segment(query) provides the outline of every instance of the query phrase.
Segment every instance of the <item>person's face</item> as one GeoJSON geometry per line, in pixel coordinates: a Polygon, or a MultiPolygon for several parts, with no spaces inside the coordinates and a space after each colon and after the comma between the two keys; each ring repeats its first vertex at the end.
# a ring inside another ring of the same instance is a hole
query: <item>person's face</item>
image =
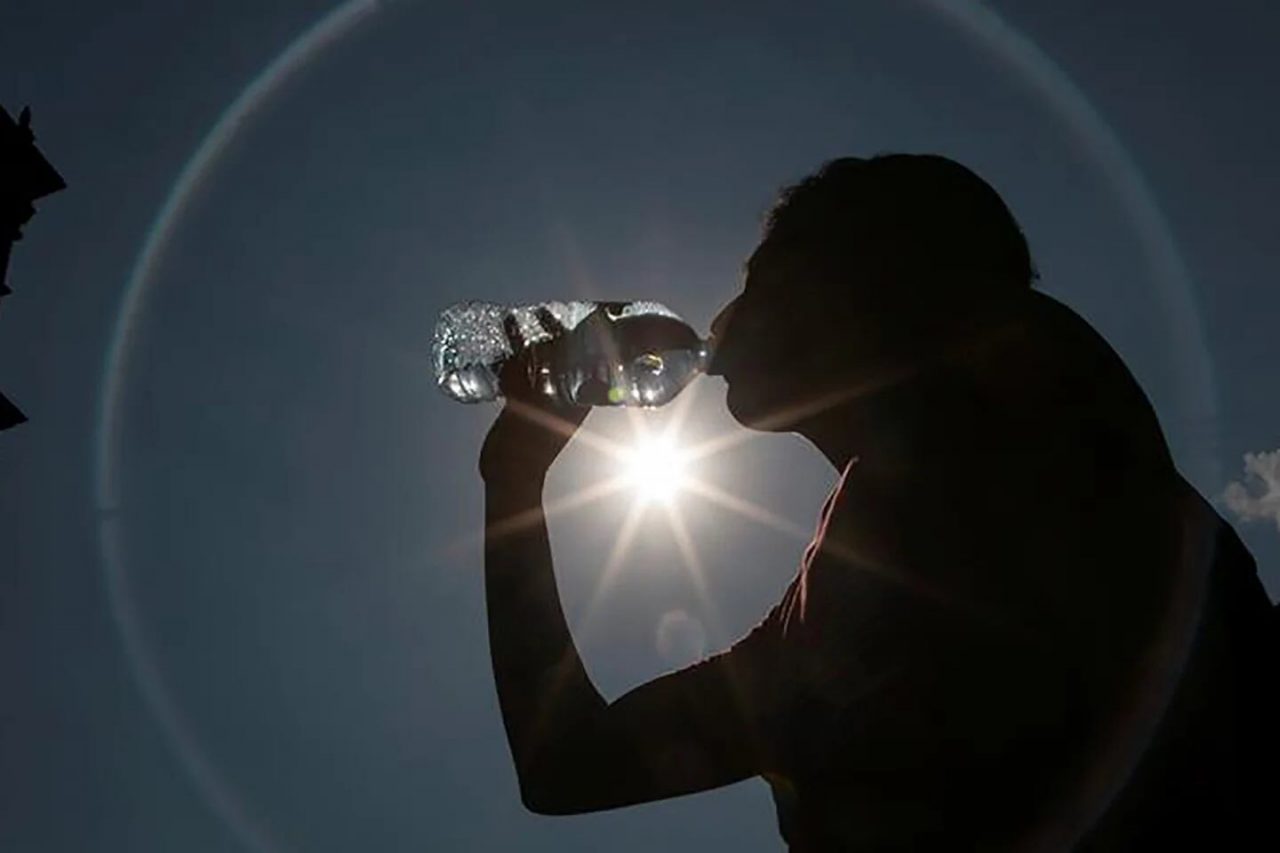
{"type": "Polygon", "coordinates": [[[728,387],[727,404],[732,416],[746,427],[783,432],[795,427],[798,413],[823,393],[823,380],[829,380],[837,364],[832,364],[834,342],[829,317],[822,316],[822,308],[811,294],[820,291],[811,269],[802,260],[765,241],[755,250],[746,265],[743,291],[720,311],[711,326],[715,347],[708,374],[723,376],[728,387]]]}

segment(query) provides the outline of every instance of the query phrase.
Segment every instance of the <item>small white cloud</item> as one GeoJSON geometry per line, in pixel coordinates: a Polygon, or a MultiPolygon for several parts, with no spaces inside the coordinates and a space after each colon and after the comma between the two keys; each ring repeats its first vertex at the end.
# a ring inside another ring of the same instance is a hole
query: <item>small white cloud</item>
{"type": "Polygon", "coordinates": [[[1245,476],[1243,481],[1230,483],[1222,496],[1226,504],[1241,520],[1273,520],[1280,530],[1280,449],[1270,452],[1246,453],[1244,457],[1245,476]]]}

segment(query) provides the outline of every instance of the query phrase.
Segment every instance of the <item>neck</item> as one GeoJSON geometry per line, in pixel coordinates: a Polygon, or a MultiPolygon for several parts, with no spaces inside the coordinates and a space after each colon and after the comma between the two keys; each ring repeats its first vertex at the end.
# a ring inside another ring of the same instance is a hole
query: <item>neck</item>
{"type": "Polygon", "coordinates": [[[886,464],[895,466],[903,464],[917,435],[921,418],[927,416],[921,405],[932,395],[921,385],[929,380],[919,375],[911,375],[894,384],[855,397],[823,413],[797,423],[791,430],[807,440],[838,470],[842,470],[855,458],[873,465],[886,464]]]}
{"type": "Polygon", "coordinates": [[[961,370],[973,352],[987,346],[1000,346],[1007,333],[1015,326],[1020,307],[1014,302],[968,317],[930,335],[917,338],[915,346],[895,354],[877,356],[874,377],[848,378],[841,388],[821,396],[805,413],[796,419],[790,428],[813,444],[837,470],[842,470],[855,456],[874,464],[881,461],[900,465],[923,426],[935,421],[955,379],[954,370],[961,370]]]}
{"type": "Polygon", "coordinates": [[[828,461],[837,471],[843,471],[850,461],[866,450],[865,445],[857,440],[863,433],[850,419],[835,417],[828,417],[802,423],[797,426],[795,431],[811,443],[828,461]]]}

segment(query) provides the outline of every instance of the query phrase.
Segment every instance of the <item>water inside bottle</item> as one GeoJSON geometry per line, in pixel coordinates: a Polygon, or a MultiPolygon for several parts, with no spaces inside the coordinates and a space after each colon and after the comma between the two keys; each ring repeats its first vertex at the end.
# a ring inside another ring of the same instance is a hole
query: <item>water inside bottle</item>
{"type": "Polygon", "coordinates": [[[604,303],[584,302],[548,302],[541,305],[511,308],[493,303],[472,301],[455,304],[442,312],[436,328],[432,355],[438,386],[447,396],[467,404],[501,397],[499,374],[503,363],[515,353],[503,327],[508,315],[516,321],[523,344],[531,350],[531,379],[536,389],[564,404],[654,407],[668,402],[706,365],[706,347],[689,326],[662,304],[648,301],[604,303]],[[539,308],[550,312],[565,330],[559,338],[539,319],[539,308]]]}
{"type": "Polygon", "coordinates": [[[498,394],[498,380],[495,368],[512,351],[502,332],[502,323],[509,310],[504,306],[487,302],[471,301],[451,305],[441,312],[435,328],[432,351],[433,366],[438,386],[446,395],[460,402],[470,403],[494,399],[498,394]]]}
{"type": "Polygon", "coordinates": [[[686,323],[668,314],[610,312],[607,307],[580,325],[561,343],[563,351],[550,353],[549,363],[538,365],[544,384],[543,391],[575,405],[655,407],[669,402],[703,369],[706,358],[706,346],[686,323]]]}
{"type": "Polygon", "coordinates": [[[492,368],[485,364],[472,364],[446,371],[439,386],[449,397],[462,402],[476,402],[495,399],[500,393],[498,378],[492,368]]]}

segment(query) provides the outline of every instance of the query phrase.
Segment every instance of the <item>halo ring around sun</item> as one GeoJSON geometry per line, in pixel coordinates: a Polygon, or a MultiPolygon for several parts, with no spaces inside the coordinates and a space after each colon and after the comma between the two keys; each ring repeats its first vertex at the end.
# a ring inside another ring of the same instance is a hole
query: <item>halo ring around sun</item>
{"type": "MultiPolygon", "coordinates": [[[[119,405],[139,318],[145,313],[147,296],[167,246],[190,200],[216,167],[230,142],[291,78],[389,4],[375,0],[348,0],[305,29],[228,105],[186,162],[152,223],[125,283],[105,359],[99,391],[95,452],[95,492],[100,514],[99,535],[107,600],[136,688],[178,760],[212,810],[248,848],[265,853],[280,849],[265,826],[256,821],[209,760],[181,714],[141,630],[123,557],[119,517],[119,447],[123,420],[119,405]]],[[[1199,319],[1191,280],[1165,219],[1139,168],[1109,125],[1070,77],[1026,36],[985,5],[935,0],[916,1],[998,58],[1042,97],[1103,173],[1129,215],[1158,284],[1171,338],[1184,344],[1175,356],[1184,394],[1184,412],[1199,432],[1197,450],[1205,457],[1196,461],[1209,479],[1217,475],[1216,448],[1217,411],[1210,358],[1199,319]]],[[[1182,646],[1163,690],[1167,694],[1186,654],[1182,646]]],[[[1131,763],[1143,741],[1112,760],[1131,763]]]]}

